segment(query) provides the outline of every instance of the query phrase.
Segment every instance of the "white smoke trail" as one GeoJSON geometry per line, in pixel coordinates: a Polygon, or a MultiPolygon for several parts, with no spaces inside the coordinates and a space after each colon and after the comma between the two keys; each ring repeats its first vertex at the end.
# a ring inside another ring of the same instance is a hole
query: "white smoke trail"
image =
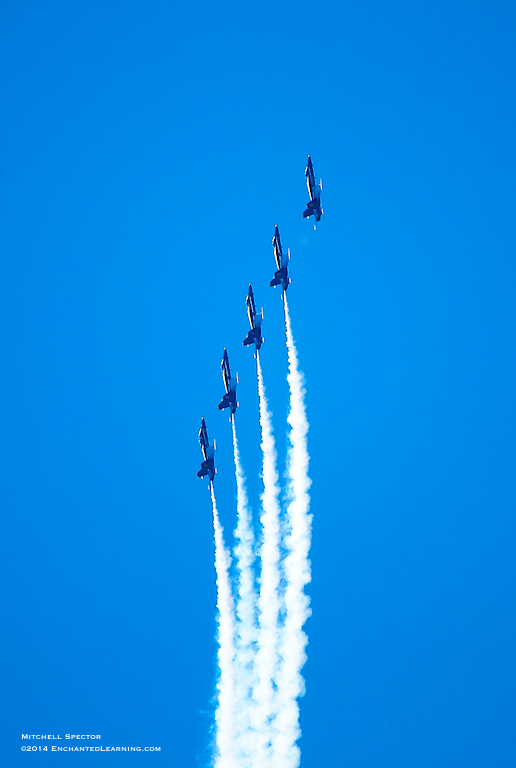
{"type": "Polygon", "coordinates": [[[288,530],[285,539],[287,554],[284,561],[284,571],[287,584],[284,597],[285,603],[285,618],[280,646],[281,661],[277,681],[277,697],[278,711],[274,736],[274,751],[278,766],[282,768],[297,768],[300,761],[300,751],[295,741],[300,737],[298,697],[303,695],[305,688],[301,670],[305,662],[307,637],[302,628],[310,614],[309,599],[303,588],[311,579],[309,555],[312,516],[309,512],[310,498],[308,492],[311,482],[308,476],[309,457],[307,447],[308,423],[305,410],[303,376],[299,369],[297,353],[293,337],[287,299],[284,292],[284,306],[289,372],[287,378],[290,391],[290,409],[288,421],[291,427],[287,466],[287,493],[290,500],[287,508],[288,530]]]}
{"type": "Polygon", "coordinates": [[[223,529],[219,520],[213,486],[210,482],[211,498],[212,502],[215,544],[215,561],[217,592],[218,626],[218,657],[219,677],[217,683],[217,706],[215,714],[216,731],[215,738],[216,747],[215,764],[216,768],[238,768],[234,750],[235,682],[234,668],[235,644],[235,632],[234,609],[229,574],[231,559],[229,553],[224,544],[223,529]]]}
{"type": "Polygon", "coordinates": [[[235,471],[237,486],[237,526],[235,532],[237,543],[235,547],[236,564],[238,577],[236,613],[238,619],[236,636],[235,681],[236,708],[235,717],[235,748],[240,768],[252,765],[251,754],[252,742],[250,702],[251,692],[255,682],[253,665],[257,635],[257,629],[255,620],[256,610],[256,598],[253,565],[255,557],[254,552],[254,534],[252,526],[252,519],[247,496],[245,479],[239,453],[234,415],[232,415],[232,425],[235,471]]]}
{"type": "Polygon", "coordinates": [[[279,589],[280,531],[279,478],[276,466],[277,458],[270,413],[269,413],[259,355],[257,351],[257,369],[260,421],[262,435],[261,446],[263,454],[262,476],[264,485],[261,519],[262,526],[260,590],[258,600],[258,610],[259,628],[255,666],[256,682],[253,693],[254,702],[253,721],[256,737],[254,747],[255,759],[254,764],[255,768],[262,768],[270,764],[273,757],[271,739],[276,711],[276,694],[274,682],[278,672],[278,628],[280,604],[279,589]]]}

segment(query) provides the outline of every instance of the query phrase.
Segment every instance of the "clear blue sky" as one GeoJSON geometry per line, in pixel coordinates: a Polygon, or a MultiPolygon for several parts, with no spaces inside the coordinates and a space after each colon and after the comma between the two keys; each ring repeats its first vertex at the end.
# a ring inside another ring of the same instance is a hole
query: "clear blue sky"
{"type": "Polygon", "coordinates": [[[253,354],[241,344],[248,328],[244,301],[249,280],[265,313],[262,362],[282,461],[286,444],[287,383],[280,294],[267,286],[275,270],[271,242],[275,223],[292,255],[289,300],[307,390],[314,524],[306,695],[301,704],[302,768],[499,768],[515,765],[515,325],[515,8],[510,2],[265,2],[261,4],[16,0],[0,10],[0,217],[1,467],[4,696],[2,760],[8,767],[58,759],[20,752],[20,733],[100,733],[106,745],[162,746],[161,755],[73,755],[74,765],[110,763],[200,768],[208,762],[215,666],[215,581],[210,501],[206,485],[195,477],[201,458],[196,434],[203,414],[217,445],[217,499],[229,541],[235,521],[235,489],[228,418],[215,409],[223,393],[219,365],[224,345],[240,377],[238,431],[255,512],[260,490],[259,432],[253,354]],[[307,152],[323,182],[324,216],[316,231],[301,215],[307,200],[303,174],[307,152]]]}

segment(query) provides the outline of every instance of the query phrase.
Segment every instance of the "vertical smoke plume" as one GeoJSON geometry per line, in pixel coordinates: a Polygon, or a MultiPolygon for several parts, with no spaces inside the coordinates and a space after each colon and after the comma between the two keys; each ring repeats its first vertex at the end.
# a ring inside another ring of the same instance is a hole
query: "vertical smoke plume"
{"type": "Polygon", "coordinates": [[[259,355],[257,351],[257,369],[260,421],[262,436],[261,444],[263,455],[262,473],[264,486],[261,519],[262,526],[260,590],[258,600],[259,628],[257,650],[255,661],[256,683],[253,694],[255,702],[254,717],[254,726],[256,734],[255,763],[256,768],[268,765],[272,757],[271,734],[274,727],[274,717],[276,713],[276,693],[274,683],[278,668],[278,628],[280,604],[279,591],[280,529],[280,516],[278,475],[276,467],[277,458],[270,413],[269,413],[259,355]]]}
{"type": "Polygon", "coordinates": [[[224,543],[223,530],[219,520],[213,486],[210,482],[211,498],[212,502],[215,544],[215,561],[217,592],[218,626],[218,657],[219,677],[217,683],[217,706],[215,715],[216,731],[215,738],[216,746],[215,765],[219,768],[238,768],[234,750],[235,680],[234,667],[235,645],[235,630],[234,611],[229,574],[231,559],[224,543]]]}
{"type": "Polygon", "coordinates": [[[237,594],[236,613],[238,621],[236,629],[235,684],[236,711],[235,716],[235,750],[240,768],[251,765],[251,721],[250,704],[251,692],[255,682],[253,665],[257,635],[255,620],[256,600],[253,564],[255,558],[254,551],[254,537],[251,514],[248,502],[245,479],[240,459],[234,415],[232,415],[232,427],[235,471],[237,486],[237,526],[234,534],[237,541],[235,548],[237,575],[237,594]]]}
{"type": "Polygon", "coordinates": [[[278,694],[278,712],[274,737],[274,750],[278,765],[284,768],[297,768],[300,760],[300,751],[295,741],[300,737],[298,697],[304,694],[305,687],[301,671],[306,659],[307,637],[302,628],[310,614],[309,599],[303,588],[311,580],[310,563],[308,556],[311,539],[311,526],[312,516],[309,512],[310,498],[308,492],[311,482],[308,476],[309,457],[307,447],[308,423],[305,410],[303,376],[299,369],[297,353],[293,337],[287,299],[284,292],[284,306],[289,372],[287,377],[290,393],[290,409],[288,421],[291,427],[289,448],[287,461],[288,495],[287,519],[288,530],[284,541],[287,551],[284,563],[284,572],[287,585],[285,592],[285,618],[281,642],[281,663],[277,680],[278,694]]]}

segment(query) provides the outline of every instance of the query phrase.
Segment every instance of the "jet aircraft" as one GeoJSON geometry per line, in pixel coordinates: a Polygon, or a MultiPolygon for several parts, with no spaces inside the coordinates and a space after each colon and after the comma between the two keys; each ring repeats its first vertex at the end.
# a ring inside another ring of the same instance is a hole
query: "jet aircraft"
{"type": "Polygon", "coordinates": [[[318,223],[323,213],[321,202],[322,180],[316,185],[312,161],[310,155],[308,155],[308,162],[305,171],[307,187],[310,199],[306,209],[303,213],[303,217],[308,218],[313,214],[318,223]]]}
{"type": "Polygon", "coordinates": [[[197,473],[197,477],[200,478],[208,474],[210,482],[213,482],[216,471],[214,464],[214,452],[216,447],[215,440],[212,446],[210,446],[207,430],[204,418],[202,418],[202,423],[199,432],[199,439],[204,459],[200,469],[197,473]]]}
{"type": "Polygon", "coordinates": [[[251,284],[249,284],[249,291],[246,300],[247,312],[251,328],[243,342],[244,347],[255,343],[256,350],[259,350],[263,342],[263,338],[261,336],[261,325],[263,317],[263,310],[259,314],[256,309],[253,292],[251,284]]]}
{"type": "Polygon", "coordinates": [[[234,414],[238,406],[238,402],[236,400],[236,386],[238,382],[238,373],[235,379],[231,377],[228,354],[226,348],[224,348],[224,353],[221,365],[223,379],[226,392],[217,409],[222,410],[228,407],[230,408],[232,414],[234,414]]]}
{"type": "Polygon", "coordinates": [[[277,270],[273,278],[270,282],[270,286],[274,287],[281,284],[284,291],[286,291],[291,281],[288,275],[288,262],[290,258],[290,249],[288,249],[287,256],[283,254],[278,226],[276,224],[275,231],[272,241],[277,268],[277,270]]]}

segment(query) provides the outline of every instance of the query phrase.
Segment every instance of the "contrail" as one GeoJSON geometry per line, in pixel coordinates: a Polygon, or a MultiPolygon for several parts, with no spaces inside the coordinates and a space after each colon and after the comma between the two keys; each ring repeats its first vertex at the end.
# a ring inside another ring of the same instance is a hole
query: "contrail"
{"type": "Polygon", "coordinates": [[[253,722],[256,735],[254,768],[260,768],[270,764],[272,757],[271,734],[274,728],[274,717],[276,713],[276,694],[274,682],[278,672],[278,628],[280,604],[279,589],[280,578],[279,571],[280,549],[280,515],[278,475],[276,467],[277,458],[270,413],[269,413],[259,355],[257,351],[257,369],[260,421],[262,435],[261,444],[263,455],[262,475],[264,484],[261,520],[262,526],[260,590],[258,600],[258,612],[259,630],[255,666],[256,682],[253,692],[255,707],[253,713],[253,722]]]}
{"type": "Polygon", "coordinates": [[[311,579],[309,555],[312,516],[309,512],[310,500],[308,492],[311,482],[308,476],[309,457],[307,447],[308,424],[304,400],[305,393],[303,376],[299,369],[297,353],[293,337],[287,299],[284,292],[284,308],[289,371],[287,376],[290,392],[290,409],[288,421],[291,427],[287,464],[287,495],[289,499],[287,510],[287,531],[284,542],[287,552],[284,562],[286,585],[285,596],[285,617],[281,641],[281,661],[277,682],[277,695],[278,711],[274,736],[274,753],[280,768],[297,768],[300,761],[300,751],[295,741],[300,737],[298,697],[304,694],[305,688],[301,670],[305,662],[307,637],[302,628],[310,614],[309,599],[303,588],[311,579]]]}
{"type": "Polygon", "coordinates": [[[223,529],[219,520],[214,492],[213,483],[210,483],[211,498],[212,502],[215,544],[215,561],[217,592],[218,626],[218,657],[219,677],[217,683],[217,706],[215,714],[216,731],[215,738],[216,745],[215,764],[218,768],[238,768],[234,750],[235,680],[234,669],[235,645],[235,625],[233,600],[229,578],[230,556],[224,544],[223,529]]]}
{"type": "Polygon", "coordinates": [[[235,471],[237,486],[237,526],[235,532],[237,543],[234,550],[236,558],[237,578],[237,594],[236,613],[238,620],[236,631],[235,682],[236,705],[235,720],[235,750],[240,768],[251,765],[251,752],[252,740],[250,702],[251,692],[255,682],[253,665],[257,636],[255,583],[253,565],[255,559],[254,548],[254,534],[252,526],[252,518],[247,496],[245,478],[240,460],[234,414],[232,416],[232,425],[235,471]]]}

